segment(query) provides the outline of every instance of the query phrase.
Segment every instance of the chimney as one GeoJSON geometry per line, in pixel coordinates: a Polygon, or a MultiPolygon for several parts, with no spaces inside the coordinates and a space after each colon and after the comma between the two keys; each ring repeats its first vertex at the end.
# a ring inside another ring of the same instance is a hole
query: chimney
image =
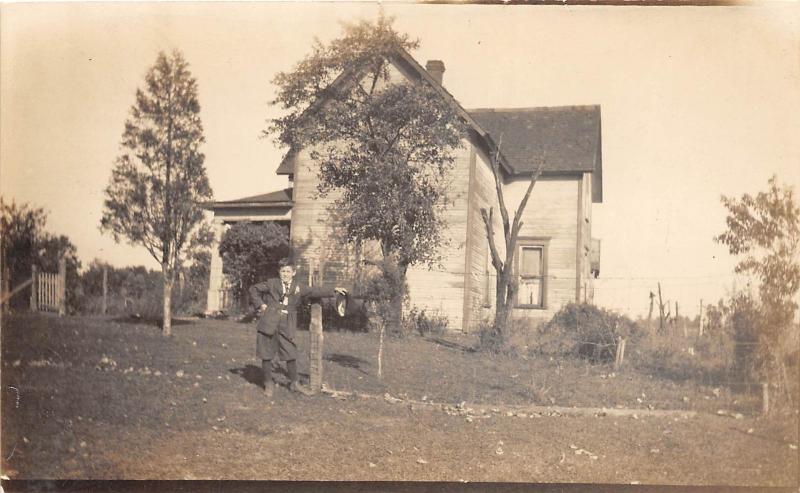
{"type": "Polygon", "coordinates": [[[443,75],[445,68],[443,61],[439,60],[428,60],[425,67],[428,72],[439,85],[442,85],[443,75]]]}

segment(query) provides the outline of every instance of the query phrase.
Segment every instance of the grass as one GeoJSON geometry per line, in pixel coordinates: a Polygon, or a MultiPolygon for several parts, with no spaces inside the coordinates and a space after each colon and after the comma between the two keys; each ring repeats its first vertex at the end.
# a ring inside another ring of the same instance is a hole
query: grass
{"type": "MultiPolygon", "coordinates": [[[[690,380],[664,378],[629,366],[614,374],[609,366],[591,366],[579,360],[503,356],[472,352],[471,338],[447,335],[388,339],[384,354],[384,379],[376,378],[377,337],[371,333],[325,332],[324,382],[334,389],[446,403],[531,404],[699,410],[705,414],[688,420],[575,417],[512,418],[501,414],[472,420],[446,414],[434,407],[415,408],[404,402],[297,396],[281,389],[272,403],[264,400],[254,349],[254,325],[214,320],[175,321],[173,337],[163,339],[157,326],[107,318],[16,315],[5,321],[2,334],[3,394],[3,471],[13,478],[191,479],[468,480],[557,482],[616,482],[779,485],[796,484],[797,415],[765,419],[756,416],[757,402],[747,395],[695,384],[690,380]],[[743,420],[714,416],[719,408],[743,413],[743,420]],[[597,460],[574,454],[578,447],[596,454],[597,460]]],[[[298,333],[301,373],[307,370],[307,332],[298,333]]]]}

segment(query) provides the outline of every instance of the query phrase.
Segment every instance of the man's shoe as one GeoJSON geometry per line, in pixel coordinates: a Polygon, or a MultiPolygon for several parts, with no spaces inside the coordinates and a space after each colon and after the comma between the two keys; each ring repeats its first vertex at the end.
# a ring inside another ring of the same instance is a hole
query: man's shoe
{"type": "Polygon", "coordinates": [[[293,392],[308,396],[314,395],[314,392],[312,390],[297,382],[292,382],[289,386],[289,390],[293,392]]]}

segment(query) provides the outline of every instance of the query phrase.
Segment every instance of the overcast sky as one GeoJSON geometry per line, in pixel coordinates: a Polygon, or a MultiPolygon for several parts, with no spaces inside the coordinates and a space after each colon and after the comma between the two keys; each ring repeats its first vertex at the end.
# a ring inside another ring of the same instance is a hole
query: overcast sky
{"type": "MultiPolygon", "coordinates": [[[[647,313],[647,293],[661,279],[665,297],[680,302],[682,312],[696,315],[700,299],[716,300],[732,287],[734,259],[712,237],[724,230],[724,212],[719,197],[763,190],[771,174],[800,191],[800,9],[796,3],[771,3],[757,7],[569,7],[467,6],[386,4],[386,13],[396,16],[395,28],[421,40],[421,48],[412,54],[421,63],[436,58],[445,62],[444,86],[466,107],[523,107],[601,104],[604,204],[594,204],[593,236],[602,239],[602,262],[596,302],[632,314],[647,313]]],[[[95,257],[120,265],[157,265],[143,248],[118,245],[98,231],[104,193],[133,96],[160,50],[181,49],[198,81],[208,174],[216,199],[225,200],[284,188],[286,180],[274,174],[283,152],[259,134],[274,111],[268,104],[276,92],[271,82],[277,72],[291,69],[310,49],[314,36],[326,41],[341,35],[340,22],[377,16],[377,4],[257,3],[66,4],[3,4],[0,22],[0,192],[5,199],[44,207],[49,213],[48,230],[71,237],[85,266],[95,257]]]]}

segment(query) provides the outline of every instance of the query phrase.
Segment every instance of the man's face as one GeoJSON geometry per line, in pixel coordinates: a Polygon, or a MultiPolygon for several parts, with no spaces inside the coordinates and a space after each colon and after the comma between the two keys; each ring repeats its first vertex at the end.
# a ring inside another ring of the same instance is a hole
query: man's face
{"type": "Polygon", "coordinates": [[[279,271],[279,275],[282,282],[289,284],[293,279],[295,275],[295,270],[293,266],[282,266],[279,271]]]}

